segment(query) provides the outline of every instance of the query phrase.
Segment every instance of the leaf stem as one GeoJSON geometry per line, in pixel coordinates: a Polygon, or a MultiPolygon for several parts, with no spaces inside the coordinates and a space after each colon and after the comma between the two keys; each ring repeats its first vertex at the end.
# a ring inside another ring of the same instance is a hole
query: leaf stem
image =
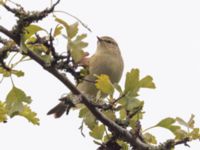
{"type": "Polygon", "coordinates": [[[141,132],[143,133],[147,131],[156,127],[158,126],[152,126],[150,127],[145,129],[141,132]]]}

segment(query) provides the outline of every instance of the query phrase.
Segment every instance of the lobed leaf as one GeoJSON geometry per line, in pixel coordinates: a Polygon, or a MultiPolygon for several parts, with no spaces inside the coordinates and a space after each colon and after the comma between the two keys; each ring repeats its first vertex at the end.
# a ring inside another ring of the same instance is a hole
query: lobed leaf
{"type": "Polygon", "coordinates": [[[153,83],[153,78],[151,76],[147,76],[145,77],[142,79],[141,79],[139,83],[140,87],[145,88],[152,88],[152,89],[156,88],[154,82],[153,83]]]}
{"type": "Polygon", "coordinates": [[[7,110],[5,106],[5,103],[1,101],[0,102],[0,122],[3,122],[7,120],[7,110]]]}
{"type": "Polygon", "coordinates": [[[8,94],[6,98],[6,107],[8,111],[8,113],[11,117],[12,116],[16,113],[20,113],[19,112],[23,111],[23,103],[27,103],[27,104],[31,103],[31,97],[27,96],[25,93],[25,92],[18,88],[14,86],[13,87],[9,93],[8,94]]]}
{"type": "Polygon", "coordinates": [[[151,144],[157,144],[157,141],[155,136],[147,132],[147,134],[146,132],[143,136],[145,141],[151,144]]]}
{"type": "Polygon", "coordinates": [[[35,125],[39,125],[39,118],[35,117],[38,115],[30,109],[26,104],[23,108],[23,110],[18,114],[21,116],[22,116],[27,119],[27,120],[35,125]]]}
{"type": "Polygon", "coordinates": [[[109,78],[110,77],[104,74],[103,74],[99,76],[97,76],[96,84],[95,84],[97,89],[98,89],[104,93],[111,95],[113,95],[114,91],[114,88],[109,78]]]}
{"type": "Polygon", "coordinates": [[[99,125],[97,125],[92,129],[94,130],[90,131],[89,135],[90,133],[90,137],[91,136],[96,139],[101,140],[103,137],[105,130],[105,128],[103,124],[99,125]]]}

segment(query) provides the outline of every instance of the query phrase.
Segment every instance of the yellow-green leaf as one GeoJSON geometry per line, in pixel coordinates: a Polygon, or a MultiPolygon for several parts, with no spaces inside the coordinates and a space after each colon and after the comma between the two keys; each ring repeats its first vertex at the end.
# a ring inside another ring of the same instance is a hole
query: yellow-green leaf
{"type": "Polygon", "coordinates": [[[123,141],[119,140],[117,140],[117,145],[118,143],[121,148],[120,150],[129,150],[129,147],[127,143],[123,141]]]}
{"type": "Polygon", "coordinates": [[[111,95],[113,95],[114,91],[114,88],[109,78],[110,77],[104,74],[103,74],[99,76],[97,76],[96,84],[95,84],[97,88],[98,89],[104,93],[111,95]]]}
{"type": "Polygon", "coordinates": [[[24,41],[25,41],[33,35],[39,31],[47,31],[45,29],[37,25],[32,24],[27,27],[25,29],[24,41]]]}
{"type": "Polygon", "coordinates": [[[24,76],[24,72],[20,70],[13,70],[10,72],[18,77],[20,77],[24,76]]]}
{"type": "Polygon", "coordinates": [[[0,101],[0,122],[3,122],[7,120],[7,110],[5,106],[5,103],[0,101]]]}
{"type": "Polygon", "coordinates": [[[131,72],[127,72],[126,76],[125,87],[125,94],[129,93],[133,93],[130,95],[136,96],[137,94],[137,92],[139,88],[138,89],[139,77],[139,70],[137,69],[132,69],[131,72]]]}
{"type": "Polygon", "coordinates": [[[79,63],[85,55],[84,51],[82,50],[89,45],[87,44],[89,43],[84,42],[83,39],[86,38],[87,35],[85,34],[80,34],[82,35],[78,35],[74,40],[70,40],[68,44],[68,46],[70,49],[71,54],[72,58],[75,62],[75,63],[79,63]]]}
{"type": "Polygon", "coordinates": [[[55,37],[61,34],[61,32],[63,28],[63,26],[57,25],[54,31],[53,36],[55,37]]]}
{"type": "Polygon", "coordinates": [[[8,94],[6,98],[6,102],[5,102],[7,110],[8,110],[8,114],[11,116],[12,116],[16,113],[20,113],[19,112],[23,111],[23,103],[29,103],[27,104],[31,103],[31,97],[27,96],[25,93],[25,92],[18,88],[14,86],[13,87],[9,93],[8,94]]]}
{"type": "Polygon", "coordinates": [[[4,78],[5,77],[10,77],[11,73],[11,72],[4,69],[5,68],[0,67],[0,74],[2,74],[4,78]]]}
{"type": "Polygon", "coordinates": [[[79,113],[79,116],[81,119],[82,117],[84,122],[88,127],[91,131],[97,124],[95,116],[85,107],[81,109],[79,113]]]}
{"type": "Polygon", "coordinates": [[[23,108],[23,109],[19,114],[19,115],[24,117],[25,118],[30,122],[35,125],[39,125],[39,118],[37,118],[37,114],[31,110],[28,106],[25,105],[23,108]]]}
{"type": "Polygon", "coordinates": [[[77,22],[73,24],[69,25],[67,22],[60,18],[57,18],[56,16],[55,21],[63,25],[65,28],[68,38],[68,40],[71,40],[75,35],[76,37],[76,35],[78,32],[78,23],[77,22]]]}
{"type": "Polygon", "coordinates": [[[144,77],[144,78],[140,80],[139,85],[140,83],[140,87],[145,88],[150,88],[154,89],[155,87],[155,83],[154,85],[153,78],[151,76],[148,76],[144,77]]]}
{"type": "Polygon", "coordinates": [[[76,35],[78,32],[78,22],[75,23],[70,25],[69,26],[69,27],[67,31],[69,39],[70,38],[71,39],[76,36],[76,35]]]}
{"type": "Polygon", "coordinates": [[[193,140],[200,139],[200,132],[199,128],[194,128],[190,134],[189,133],[190,136],[193,140]]]}
{"type": "Polygon", "coordinates": [[[151,144],[157,144],[157,141],[155,136],[149,133],[145,133],[143,136],[145,141],[151,144]]]}
{"type": "Polygon", "coordinates": [[[103,137],[105,130],[105,128],[103,124],[101,125],[97,125],[92,129],[94,130],[90,131],[89,135],[90,133],[90,137],[91,136],[95,138],[96,139],[101,140],[103,137]]]}
{"type": "Polygon", "coordinates": [[[181,118],[180,117],[176,117],[176,121],[181,125],[185,126],[185,127],[189,128],[188,123],[181,118]]]}
{"type": "Polygon", "coordinates": [[[174,137],[178,140],[182,140],[185,139],[188,135],[189,134],[185,131],[181,129],[177,129],[179,130],[175,130],[177,131],[175,132],[174,133],[176,137],[174,137]]]}
{"type": "Polygon", "coordinates": [[[156,126],[163,127],[164,128],[168,128],[170,126],[174,123],[175,123],[176,120],[173,118],[167,117],[169,118],[166,118],[160,121],[156,126]]]}
{"type": "Polygon", "coordinates": [[[192,114],[188,122],[187,121],[188,126],[192,129],[194,128],[194,122],[195,124],[194,117],[196,117],[192,114]]]}
{"type": "Polygon", "coordinates": [[[110,120],[115,121],[116,119],[115,112],[111,111],[112,110],[108,110],[103,112],[105,116],[109,118],[110,120]]]}

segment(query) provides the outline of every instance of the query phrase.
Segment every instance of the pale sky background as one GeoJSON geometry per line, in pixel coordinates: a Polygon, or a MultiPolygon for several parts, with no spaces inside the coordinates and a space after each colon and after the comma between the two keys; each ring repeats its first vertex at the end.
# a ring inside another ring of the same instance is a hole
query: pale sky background
{"type": "MultiPolygon", "coordinates": [[[[200,116],[199,109],[200,93],[199,89],[200,83],[200,18],[200,1],[196,0],[137,0],[103,0],[99,1],[89,0],[62,0],[56,9],[66,11],[76,16],[86,23],[94,32],[89,34],[87,40],[90,44],[87,49],[91,54],[94,53],[96,46],[96,35],[108,35],[115,38],[121,49],[125,64],[124,74],[132,68],[139,68],[143,76],[148,74],[152,75],[157,86],[156,90],[142,90],[140,98],[145,101],[145,105],[144,109],[146,113],[142,122],[144,129],[155,124],[160,120],[166,117],[174,117],[178,116],[187,120],[193,112],[196,116],[197,126],[200,126],[200,116]]],[[[20,69],[24,69],[26,74],[24,78],[14,78],[16,86],[22,88],[28,95],[32,96],[33,101],[31,105],[32,109],[37,112],[40,119],[40,126],[35,126],[29,123],[23,118],[18,117],[8,120],[8,124],[0,124],[0,145],[1,149],[8,150],[16,149],[17,150],[37,150],[41,149],[56,150],[66,150],[70,149],[77,150],[82,149],[93,150],[97,148],[90,137],[87,135],[88,131],[85,127],[84,131],[86,138],[82,137],[78,128],[82,122],[78,117],[77,112],[72,112],[68,115],[56,120],[51,116],[46,116],[47,111],[58,102],[56,101],[62,94],[67,92],[66,87],[46,72],[38,65],[32,62],[17,66],[20,69]]],[[[15,1],[24,5],[27,9],[40,10],[44,8],[50,4],[49,0],[17,0],[15,1]]],[[[13,22],[14,18],[0,7],[0,24],[10,28],[13,22]]],[[[163,129],[155,129],[150,133],[154,133],[160,141],[173,137],[171,133],[163,129]]],[[[0,86],[0,99],[3,100],[11,86],[10,80],[6,79],[0,86]]],[[[49,28],[55,25],[50,17],[40,24],[49,28]]],[[[191,146],[190,150],[197,150],[200,146],[200,142],[195,142],[189,143],[191,146]]],[[[67,16],[62,14],[57,15],[73,23],[74,20],[67,16]]],[[[189,148],[182,146],[178,146],[175,150],[189,150],[189,148]]],[[[60,47],[66,46],[59,41],[55,44],[60,47]]],[[[121,81],[122,86],[124,82],[124,76],[121,81]]],[[[87,32],[84,28],[82,32],[87,32]]]]}

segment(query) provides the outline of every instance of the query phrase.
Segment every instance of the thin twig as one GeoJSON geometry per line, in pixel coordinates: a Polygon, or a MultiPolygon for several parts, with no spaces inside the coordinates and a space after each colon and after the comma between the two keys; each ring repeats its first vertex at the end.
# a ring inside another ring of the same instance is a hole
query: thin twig
{"type": "Polygon", "coordinates": [[[77,17],[65,11],[56,10],[53,12],[58,13],[62,13],[66,14],[71,17],[75,19],[85,28],[90,32],[92,32],[92,30],[87,26],[89,25],[87,25],[77,17]]]}

